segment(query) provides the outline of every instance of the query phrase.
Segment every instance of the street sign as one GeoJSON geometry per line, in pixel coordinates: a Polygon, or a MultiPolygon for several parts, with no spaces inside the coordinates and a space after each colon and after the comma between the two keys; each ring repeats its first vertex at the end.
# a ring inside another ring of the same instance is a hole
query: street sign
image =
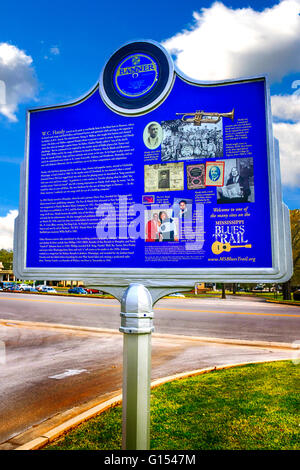
{"type": "Polygon", "coordinates": [[[194,287],[195,282],[283,282],[291,277],[292,267],[288,209],[282,204],[278,142],[273,138],[268,79],[264,76],[206,83],[190,79],[176,69],[170,56],[162,46],[152,41],[140,41],[124,45],[110,57],[104,66],[99,81],[86,95],[73,102],[29,110],[27,114],[26,149],[21,176],[20,209],[15,224],[14,273],[21,279],[83,280],[86,285],[125,287],[139,281],[148,288],[194,287]]]}

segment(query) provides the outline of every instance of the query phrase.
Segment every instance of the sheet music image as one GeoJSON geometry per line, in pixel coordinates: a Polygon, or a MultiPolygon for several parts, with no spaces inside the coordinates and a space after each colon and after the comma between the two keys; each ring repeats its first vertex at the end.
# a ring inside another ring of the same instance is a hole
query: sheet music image
{"type": "Polygon", "coordinates": [[[187,165],[186,169],[187,173],[187,188],[190,189],[197,189],[204,188],[206,187],[205,182],[205,166],[204,162],[199,164],[187,165]]]}

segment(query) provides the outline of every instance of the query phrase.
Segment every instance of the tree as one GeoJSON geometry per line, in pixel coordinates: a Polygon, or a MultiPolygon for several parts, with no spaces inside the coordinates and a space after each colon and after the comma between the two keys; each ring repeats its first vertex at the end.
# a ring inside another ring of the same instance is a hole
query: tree
{"type": "Polygon", "coordinates": [[[292,250],[293,262],[293,274],[292,278],[288,281],[282,284],[283,292],[283,300],[291,300],[291,285],[300,285],[300,209],[295,209],[290,211],[290,215],[291,237],[292,250]]]}
{"type": "Polygon", "coordinates": [[[294,272],[290,282],[294,285],[300,285],[300,209],[295,209],[290,211],[291,235],[292,246],[293,256],[293,262],[294,272]]]}
{"type": "Polygon", "coordinates": [[[10,270],[12,269],[13,261],[13,252],[10,250],[0,249],[0,262],[4,263],[3,264],[3,268],[6,270],[10,270]]]}

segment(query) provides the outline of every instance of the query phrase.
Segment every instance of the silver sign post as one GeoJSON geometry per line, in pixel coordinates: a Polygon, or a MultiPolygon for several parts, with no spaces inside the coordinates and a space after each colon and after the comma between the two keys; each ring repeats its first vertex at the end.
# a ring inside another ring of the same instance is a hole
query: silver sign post
{"type": "Polygon", "coordinates": [[[123,428],[122,432],[123,440],[123,449],[130,450],[148,450],[150,445],[150,395],[151,373],[151,334],[153,330],[153,323],[152,298],[150,293],[146,287],[141,284],[131,284],[124,293],[121,302],[121,324],[120,331],[124,333],[123,352],[123,428]]]}

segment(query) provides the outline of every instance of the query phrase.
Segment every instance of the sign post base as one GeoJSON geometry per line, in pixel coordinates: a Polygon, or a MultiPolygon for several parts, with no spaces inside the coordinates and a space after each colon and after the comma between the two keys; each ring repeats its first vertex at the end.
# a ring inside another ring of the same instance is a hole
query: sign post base
{"type": "Polygon", "coordinates": [[[150,396],[151,374],[151,334],[153,330],[152,317],[153,319],[152,304],[152,298],[150,292],[141,284],[131,284],[126,290],[121,301],[121,324],[120,331],[124,333],[123,352],[123,424],[122,434],[123,438],[122,446],[124,450],[149,450],[150,444],[150,396]]]}

